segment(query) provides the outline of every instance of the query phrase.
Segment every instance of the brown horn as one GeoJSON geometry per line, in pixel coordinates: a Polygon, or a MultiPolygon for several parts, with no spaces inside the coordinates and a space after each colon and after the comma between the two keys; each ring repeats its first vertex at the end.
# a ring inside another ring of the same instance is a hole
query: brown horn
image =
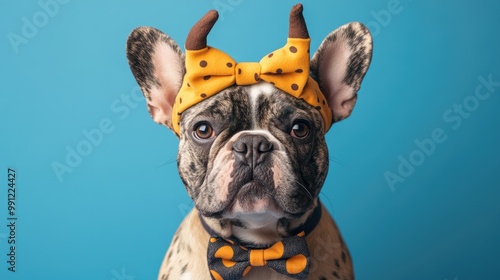
{"type": "Polygon", "coordinates": [[[307,28],[302,12],[303,8],[302,4],[296,4],[292,9],[290,13],[289,35],[288,37],[291,38],[300,38],[305,39],[309,38],[309,34],[307,28]]]}
{"type": "Polygon", "coordinates": [[[205,48],[207,45],[207,36],[217,20],[219,16],[218,12],[215,10],[211,10],[204,15],[191,29],[187,37],[185,46],[186,50],[199,50],[205,48]]]}

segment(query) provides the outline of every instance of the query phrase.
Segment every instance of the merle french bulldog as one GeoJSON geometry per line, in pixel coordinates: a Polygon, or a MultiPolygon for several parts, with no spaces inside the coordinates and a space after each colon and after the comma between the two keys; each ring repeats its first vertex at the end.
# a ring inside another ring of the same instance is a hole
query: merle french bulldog
{"type": "Polygon", "coordinates": [[[207,45],[206,37],[218,18],[217,11],[210,11],[192,29],[186,41],[185,55],[174,40],[159,30],[149,27],[141,27],[134,30],[127,40],[127,55],[131,69],[146,98],[148,110],[154,121],[172,129],[179,138],[178,171],[195,207],[179,227],[167,252],[160,270],[159,279],[354,279],[350,255],[333,220],[318,198],[328,170],[329,162],[325,134],[331,124],[349,116],[356,102],[358,90],[371,61],[372,49],[372,38],[366,27],[359,23],[347,24],[328,34],[310,61],[308,45],[310,40],[302,13],[302,5],[293,6],[290,16],[289,41],[285,47],[265,56],[260,63],[237,63],[223,53],[207,45]]]}

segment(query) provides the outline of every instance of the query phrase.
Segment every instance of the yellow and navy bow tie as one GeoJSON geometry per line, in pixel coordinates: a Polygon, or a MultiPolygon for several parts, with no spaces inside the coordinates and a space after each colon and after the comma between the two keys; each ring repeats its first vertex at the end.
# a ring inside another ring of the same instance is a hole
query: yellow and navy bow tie
{"type": "Polygon", "coordinates": [[[208,264],[212,279],[217,280],[227,280],[240,279],[245,276],[250,271],[252,267],[259,267],[266,266],[281,274],[286,275],[295,279],[306,279],[308,275],[310,258],[308,248],[304,237],[306,233],[302,232],[297,235],[285,238],[266,249],[256,249],[246,248],[232,241],[217,237],[210,238],[208,249],[208,264]]]}

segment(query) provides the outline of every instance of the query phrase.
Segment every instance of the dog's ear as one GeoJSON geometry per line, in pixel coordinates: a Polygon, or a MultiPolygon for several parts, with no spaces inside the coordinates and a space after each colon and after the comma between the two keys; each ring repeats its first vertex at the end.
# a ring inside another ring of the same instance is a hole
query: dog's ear
{"type": "Polygon", "coordinates": [[[184,55],[175,41],[165,34],[158,30],[150,27],[140,27],[132,31],[128,38],[126,53],[130,67],[146,99],[148,110],[155,122],[165,125],[172,130],[172,109],[175,102],[175,98],[181,86],[185,71],[184,62],[184,55]]]}
{"type": "Polygon", "coordinates": [[[345,25],[330,33],[324,40],[314,55],[311,61],[311,75],[318,83],[322,91],[326,98],[333,113],[334,122],[347,118],[351,113],[356,102],[358,90],[368,68],[371,60],[372,52],[372,39],[371,35],[366,27],[360,23],[354,22],[345,25]]]}

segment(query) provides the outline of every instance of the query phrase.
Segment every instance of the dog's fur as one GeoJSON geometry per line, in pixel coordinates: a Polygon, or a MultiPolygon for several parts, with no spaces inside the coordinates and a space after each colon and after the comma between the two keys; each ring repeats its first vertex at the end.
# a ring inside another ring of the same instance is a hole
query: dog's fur
{"type": "MultiPolygon", "coordinates": [[[[174,236],[159,273],[159,279],[210,279],[206,258],[209,235],[201,225],[200,214],[209,226],[222,237],[235,237],[244,242],[259,245],[269,245],[289,235],[291,231],[305,222],[318,202],[318,196],[328,171],[328,153],[323,130],[323,119],[317,110],[302,100],[297,99],[264,82],[248,86],[232,86],[183,112],[180,125],[181,129],[178,159],[178,169],[184,184],[196,207],[185,219],[174,236]],[[237,150],[238,145],[258,149],[254,145],[263,145],[272,147],[266,155],[254,152],[254,164],[248,164],[249,158],[241,156],[237,150]],[[194,132],[200,124],[207,124],[214,128],[214,137],[203,141],[195,137],[194,132]],[[300,139],[291,135],[291,128],[298,122],[304,122],[310,130],[308,136],[300,139]],[[256,155],[261,157],[255,165],[256,155]]],[[[367,29],[361,23],[351,23],[337,29],[326,37],[311,61],[310,74],[319,84],[333,113],[334,121],[339,121],[349,116],[355,104],[360,84],[369,66],[372,52],[372,39],[367,29]]],[[[184,55],[177,44],[169,37],[157,29],[141,26],[132,32],[127,43],[127,54],[131,68],[147,100],[148,109],[154,120],[172,129],[172,107],[186,71],[184,64],[184,55]]],[[[333,220],[323,206],[322,217],[315,229],[306,237],[311,257],[310,279],[354,279],[350,255],[333,220]]],[[[290,279],[265,267],[253,267],[245,279],[290,279]]]]}

